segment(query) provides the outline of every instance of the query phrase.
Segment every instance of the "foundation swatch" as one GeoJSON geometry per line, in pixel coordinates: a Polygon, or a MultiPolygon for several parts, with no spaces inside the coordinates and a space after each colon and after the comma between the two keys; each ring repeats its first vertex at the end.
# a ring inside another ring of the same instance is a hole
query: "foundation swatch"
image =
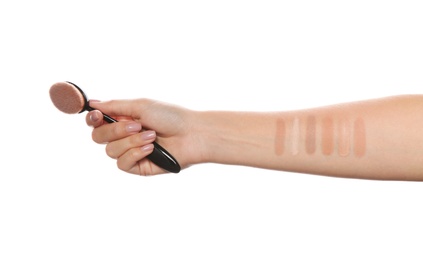
{"type": "Polygon", "coordinates": [[[299,118],[297,117],[293,119],[292,126],[292,134],[291,138],[292,142],[291,145],[291,149],[292,155],[296,155],[299,153],[300,139],[300,125],[299,118]]]}
{"type": "Polygon", "coordinates": [[[349,121],[346,119],[340,119],[339,123],[338,124],[338,154],[341,156],[348,156],[350,153],[350,145],[351,147],[350,140],[350,135],[350,130],[349,121]]]}
{"type": "Polygon", "coordinates": [[[316,117],[312,115],[310,116],[308,116],[306,120],[306,151],[308,154],[312,154],[315,152],[316,148],[316,117]]]}
{"type": "Polygon", "coordinates": [[[278,119],[276,123],[276,127],[275,144],[275,154],[277,155],[281,155],[284,153],[285,139],[286,132],[285,125],[285,121],[282,119],[278,119]]]}
{"type": "Polygon", "coordinates": [[[324,117],[322,121],[322,153],[325,155],[331,155],[334,149],[334,128],[333,119],[328,117],[324,117]]]}
{"type": "Polygon", "coordinates": [[[355,156],[360,157],[364,156],[366,149],[366,140],[365,127],[364,120],[361,118],[357,118],[354,122],[354,152],[355,156]]]}

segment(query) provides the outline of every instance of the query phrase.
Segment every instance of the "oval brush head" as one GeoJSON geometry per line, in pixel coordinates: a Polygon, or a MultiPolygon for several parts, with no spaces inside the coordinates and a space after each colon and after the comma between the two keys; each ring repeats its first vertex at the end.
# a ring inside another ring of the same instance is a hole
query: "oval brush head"
{"type": "Polygon", "coordinates": [[[75,114],[84,111],[85,103],[86,103],[86,99],[79,89],[73,85],[67,82],[58,82],[51,86],[49,93],[50,93],[50,97],[52,101],[56,108],[65,113],[70,114],[75,114]]]}

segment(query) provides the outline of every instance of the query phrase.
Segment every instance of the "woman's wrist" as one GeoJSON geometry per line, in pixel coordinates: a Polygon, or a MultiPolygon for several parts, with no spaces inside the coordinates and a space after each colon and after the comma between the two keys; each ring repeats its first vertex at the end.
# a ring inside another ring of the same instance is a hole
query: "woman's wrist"
{"type": "Polygon", "coordinates": [[[195,132],[199,134],[199,149],[202,155],[202,162],[256,166],[260,166],[262,158],[271,151],[274,144],[274,125],[271,114],[247,112],[206,111],[202,112],[197,112],[196,128],[195,132]]]}

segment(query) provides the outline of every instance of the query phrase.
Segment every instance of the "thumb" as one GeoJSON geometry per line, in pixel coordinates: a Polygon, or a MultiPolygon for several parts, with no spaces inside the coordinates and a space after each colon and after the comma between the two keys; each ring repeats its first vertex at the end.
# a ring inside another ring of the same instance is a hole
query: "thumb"
{"type": "Polygon", "coordinates": [[[135,119],[139,119],[143,110],[152,102],[145,99],[138,99],[136,100],[117,100],[103,101],[89,100],[89,104],[92,108],[97,109],[108,115],[113,116],[127,116],[135,119]]]}

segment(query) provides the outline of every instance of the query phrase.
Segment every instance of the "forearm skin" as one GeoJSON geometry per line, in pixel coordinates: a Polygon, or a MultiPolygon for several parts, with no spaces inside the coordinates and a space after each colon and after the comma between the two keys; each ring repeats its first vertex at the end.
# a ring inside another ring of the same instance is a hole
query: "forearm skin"
{"type": "Polygon", "coordinates": [[[423,95],[403,95],[302,110],[281,112],[234,112],[216,111],[200,112],[200,119],[197,126],[203,135],[206,152],[205,161],[219,163],[241,165],[286,171],[341,177],[386,180],[423,180],[423,95]]]}

